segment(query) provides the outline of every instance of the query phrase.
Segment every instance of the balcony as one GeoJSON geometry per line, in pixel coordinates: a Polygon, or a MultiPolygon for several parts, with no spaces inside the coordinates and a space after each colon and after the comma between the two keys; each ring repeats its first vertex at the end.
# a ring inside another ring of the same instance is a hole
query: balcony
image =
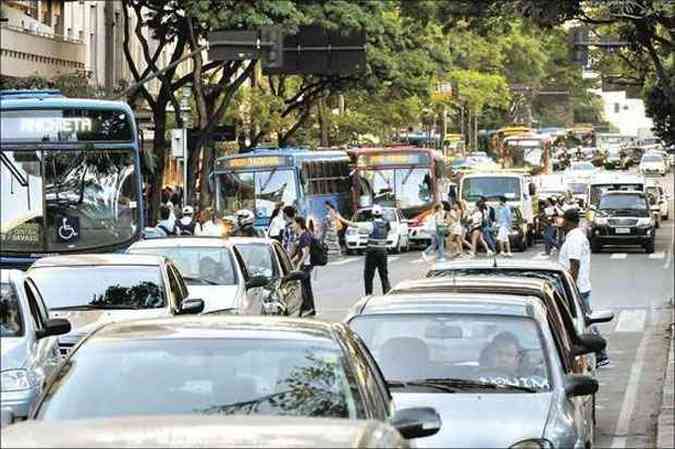
{"type": "Polygon", "coordinates": [[[37,75],[49,78],[62,74],[85,70],[86,54],[86,46],[80,41],[67,39],[61,36],[23,29],[3,23],[0,27],[0,64],[3,76],[22,77],[37,75]]]}

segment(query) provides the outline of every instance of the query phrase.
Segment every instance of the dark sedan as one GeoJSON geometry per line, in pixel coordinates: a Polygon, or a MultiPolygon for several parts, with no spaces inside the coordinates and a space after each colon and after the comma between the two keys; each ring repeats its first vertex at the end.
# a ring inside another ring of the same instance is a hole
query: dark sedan
{"type": "Polygon", "coordinates": [[[36,420],[53,421],[116,417],[189,414],[208,415],[283,415],[388,421],[408,439],[432,435],[440,430],[440,419],[435,411],[429,408],[402,409],[392,416],[392,399],[380,372],[370,354],[358,337],[346,325],[312,320],[225,317],[200,317],[189,319],[147,320],[105,325],[93,332],[80,343],[50,379],[31,416],[36,420]]]}

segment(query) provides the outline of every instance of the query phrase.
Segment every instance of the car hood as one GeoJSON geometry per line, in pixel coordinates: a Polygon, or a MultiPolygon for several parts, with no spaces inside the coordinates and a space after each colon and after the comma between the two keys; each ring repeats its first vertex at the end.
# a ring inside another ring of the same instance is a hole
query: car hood
{"type": "Polygon", "coordinates": [[[103,324],[120,321],[127,321],[139,319],[147,319],[165,317],[171,316],[171,312],[167,307],[155,309],[125,310],[106,310],[50,311],[50,318],[64,318],[70,321],[71,327],[71,332],[65,335],[59,336],[59,342],[75,344],[81,338],[98,327],[103,324]]]}
{"type": "Polygon", "coordinates": [[[28,355],[30,352],[29,344],[29,339],[22,337],[4,337],[0,339],[0,347],[1,353],[0,364],[2,370],[11,369],[17,369],[25,366],[28,355]]]}
{"type": "Polygon", "coordinates": [[[204,309],[203,313],[211,312],[229,309],[234,309],[238,308],[238,297],[240,290],[238,285],[188,285],[189,298],[202,299],[204,302],[204,309]]]}
{"type": "Polygon", "coordinates": [[[441,431],[432,436],[414,440],[417,447],[459,447],[463,448],[508,447],[520,441],[533,438],[539,438],[543,435],[553,395],[548,393],[504,393],[472,394],[454,393],[448,394],[430,393],[393,393],[394,402],[397,409],[412,407],[432,407],[440,414],[442,423],[441,431]]]}

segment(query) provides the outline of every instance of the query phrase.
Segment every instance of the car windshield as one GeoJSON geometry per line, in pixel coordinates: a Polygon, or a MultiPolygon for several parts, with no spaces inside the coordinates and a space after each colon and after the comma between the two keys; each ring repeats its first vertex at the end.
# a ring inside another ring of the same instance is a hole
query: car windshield
{"type": "Polygon", "coordinates": [[[140,198],[133,151],[114,149],[58,150],[25,150],[15,151],[3,149],[0,155],[1,202],[0,213],[0,243],[3,251],[29,253],[74,251],[118,245],[131,240],[138,231],[138,207],[140,198]]]}
{"type": "Polygon", "coordinates": [[[648,207],[646,199],[638,195],[610,194],[602,197],[599,204],[599,209],[631,209],[638,210],[647,209],[648,207]]]}
{"type": "Polygon", "coordinates": [[[12,284],[4,282],[0,284],[0,337],[18,337],[23,336],[24,332],[23,327],[23,319],[18,296],[12,284]]]}
{"type": "Polygon", "coordinates": [[[643,155],[642,162],[663,162],[664,160],[662,156],[654,154],[649,154],[644,156],[643,155]]]}
{"type": "Polygon", "coordinates": [[[273,251],[271,247],[265,244],[239,244],[237,248],[245,262],[247,270],[250,276],[263,276],[269,278],[273,278],[279,276],[273,257],[273,251]]]}
{"type": "MultiPolygon", "coordinates": [[[[364,209],[358,211],[354,216],[352,221],[359,222],[368,222],[373,219],[372,210],[370,209],[364,209]]],[[[394,209],[388,209],[384,208],[383,211],[383,218],[391,223],[396,223],[396,213],[394,209]]]]}
{"type": "Polygon", "coordinates": [[[291,205],[295,203],[298,197],[295,172],[287,168],[272,168],[268,170],[252,171],[232,171],[219,175],[219,196],[220,206],[225,211],[235,211],[241,209],[255,209],[257,217],[269,218],[273,212],[275,204],[282,202],[287,205],[291,205]]]}
{"type": "Polygon", "coordinates": [[[465,178],[462,183],[462,199],[471,202],[476,202],[482,195],[489,199],[495,199],[503,195],[508,200],[519,200],[521,195],[520,184],[520,179],[516,177],[473,177],[469,178],[465,178]]]}
{"type": "Polygon", "coordinates": [[[364,190],[363,194],[370,196],[374,204],[379,204],[383,206],[398,207],[402,209],[420,208],[431,204],[433,196],[431,172],[429,168],[414,168],[383,169],[365,169],[361,171],[362,186],[364,190]]]}
{"type": "Polygon", "coordinates": [[[92,339],[78,349],[59,374],[59,380],[52,385],[39,411],[38,419],[45,421],[123,416],[190,414],[217,415],[285,415],[315,417],[364,418],[362,402],[355,382],[341,354],[335,346],[322,342],[274,339],[239,339],[173,338],[138,340],[92,339]]]}
{"type": "Polygon", "coordinates": [[[47,306],[50,310],[86,308],[117,309],[150,309],[163,308],[166,304],[159,266],[130,266],[94,266],[72,267],[47,267],[31,269],[30,273],[32,278],[42,293],[47,306]]]}
{"type": "Polygon", "coordinates": [[[363,339],[375,358],[387,381],[403,383],[428,380],[457,379],[479,384],[504,385],[527,388],[539,392],[550,390],[548,362],[538,326],[533,319],[507,316],[456,314],[386,314],[386,315],[357,316],[349,324],[363,339]]]}
{"type": "Polygon", "coordinates": [[[183,276],[187,285],[199,285],[204,282],[217,285],[235,285],[237,280],[232,257],[228,249],[221,247],[161,247],[149,248],[141,247],[128,249],[130,254],[140,254],[164,256],[172,260],[183,276]]]}
{"type": "Polygon", "coordinates": [[[594,170],[595,168],[592,163],[583,162],[581,163],[572,163],[570,169],[575,171],[582,170],[580,171],[589,170],[594,170]]]}

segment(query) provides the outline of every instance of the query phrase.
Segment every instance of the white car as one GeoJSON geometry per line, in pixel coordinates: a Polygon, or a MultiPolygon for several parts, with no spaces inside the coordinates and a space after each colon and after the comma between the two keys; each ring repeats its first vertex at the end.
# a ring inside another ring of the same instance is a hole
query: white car
{"type": "Polygon", "coordinates": [[[569,167],[565,172],[566,178],[571,181],[578,180],[587,180],[591,178],[596,174],[597,170],[595,166],[591,162],[583,161],[576,161],[571,163],[569,167]]]}
{"type": "MultiPolygon", "coordinates": [[[[396,253],[408,250],[410,245],[408,224],[406,220],[399,209],[391,207],[383,207],[383,218],[387,220],[390,224],[391,228],[387,238],[387,249],[396,253]]],[[[367,231],[354,227],[349,227],[346,232],[345,237],[348,254],[365,250],[367,248],[369,235],[367,231]]],[[[372,207],[359,209],[351,220],[356,223],[369,223],[372,219],[372,207]]]]}
{"type": "Polygon", "coordinates": [[[640,173],[644,176],[656,175],[665,176],[668,170],[666,159],[660,154],[654,152],[650,152],[645,154],[642,158],[639,167],[640,173]]]}

